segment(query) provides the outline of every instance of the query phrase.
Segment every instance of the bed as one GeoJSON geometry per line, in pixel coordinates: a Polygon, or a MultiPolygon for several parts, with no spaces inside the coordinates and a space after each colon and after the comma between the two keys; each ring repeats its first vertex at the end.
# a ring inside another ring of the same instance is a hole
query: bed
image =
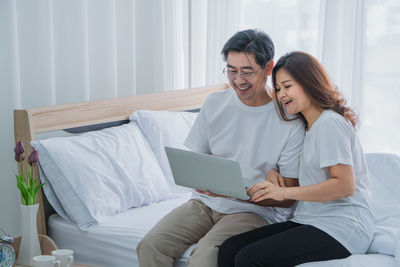
{"type": "MultiPolygon", "coordinates": [[[[37,196],[40,206],[38,214],[38,232],[51,237],[60,248],[69,248],[74,250],[76,262],[98,266],[138,266],[137,257],[135,250],[138,243],[152,226],[172,209],[187,201],[190,197],[191,191],[173,184],[172,177],[162,149],[164,145],[183,147],[183,141],[205,99],[210,93],[228,88],[227,84],[222,85],[111,99],[14,111],[15,133],[15,140],[30,144],[39,152],[40,171],[35,174],[47,185],[37,196]]],[[[347,259],[303,264],[302,266],[400,266],[400,179],[400,157],[393,154],[367,154],[373,188],[372,193],[376,225],[374,241],[367,255],[353,255],[347,259]]],[[[186,266],[185,262],[194,246],[191,246],[177,262],[175,266],[186,266]]],[[[26,145],[27,154],[32,150],[32,146],[26,145]]]]}

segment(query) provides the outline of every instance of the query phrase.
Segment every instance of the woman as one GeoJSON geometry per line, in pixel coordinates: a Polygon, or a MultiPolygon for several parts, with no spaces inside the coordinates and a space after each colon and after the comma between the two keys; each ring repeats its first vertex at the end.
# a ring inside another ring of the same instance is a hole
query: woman
{"type": "Polygon", "coordinates": [[[275,91],[275,98],[281,118],[289,120],[286,114],[298,114],[305,124],[306,132],[300,162],[299,179],[300,187],[284,187],[267,181],[253,185],[248,191],[252,201],[257,202],[267,199],[281,200],[288,199],[299,201],[292,219],[286,222],[268,225],[230,238],[221,245],[219,252],[219,267],[230,266],[293,266],[307,262],[345,258],[353,254],[366,253],[373,236],[373,216],[371,212],[368,171],[364,155],[355,131],[357,119],[353,111],[345,106],[345,101],[332,84],[322,65],[311,55],[301,52],[293,52],[281,57],[272,71],[272,79],[275,91]]]}

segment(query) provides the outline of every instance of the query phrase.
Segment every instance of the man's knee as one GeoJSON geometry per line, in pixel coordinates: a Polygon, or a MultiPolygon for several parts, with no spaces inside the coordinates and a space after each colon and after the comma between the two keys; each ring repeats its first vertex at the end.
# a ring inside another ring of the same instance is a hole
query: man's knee
{"type": "Polygon", "coordinates": [[[147,257],[164,257],[179,258],[184,252],[189,245],[183,242],[179,239],[177,239],[165,233],[149,232],[139,243],[136,249],[139,259],[140,256],[147,257]]]}
{"type": "Polygon", "coordinates": [[[171,250],[171,245],[163,241],[165,240],[156,233],[155,234],[150,232],[140,241],[136,249],[140,267],[141,266],[151,267],[168,266],[172,267],[175,259],[174,250],[171,250]]]}
{"type": "Polygon", "coordinates": [[[144,252],[148,254],[159,250],[159,245],[161,245],[159,241],[161,240],[159,238],[157,241],[157,235],[149,233],[138,243],[136,250],[139,258],[141,253],[143,256],[144,252]]]}
{"type": "Polygon", "coordinates": [[[213,245],[211,247],[205,248],[200,249],[197,247],[193,250],[191,255],[189,257],[187,263],[188,267],[200,267],[204,266],[211,267],[217,267],[218,265],[217,261],[218,251],[218,247],[217,247],[213,245]]]}

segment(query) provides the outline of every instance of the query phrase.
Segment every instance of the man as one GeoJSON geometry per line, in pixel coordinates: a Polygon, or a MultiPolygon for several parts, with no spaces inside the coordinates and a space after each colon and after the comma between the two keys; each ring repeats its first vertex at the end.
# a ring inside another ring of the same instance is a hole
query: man
{"type": "MultiPolygon", "coordinates": [[[[232,88],[211,94],[205,102],[185,142],[186,146],[193,151],[234,159],[239,162],[244,176],[249,178],[248,185],[263,181],[270,170],[278,170],[283,177],[286,186],[297,186],[299,157],[304,136],[304,127],[300,121],[285,122],[280,119],[275,109],[273,101],[266,91],[267,76],[271,74],[273,67],[274,46],[269,36],[259,30],[246,30],[237,33],[229,39],[222,50],[222,54],[227,64],[225,71],[232,88]]],[[[253,203],[219,196],[203,191],[196,191],[188,202],[175,209],[154,226],[139,244],[137,248],[140,267],[157,266],[173,266],[175,260],[179,259],[190,245],[198,243],[188,259],[188,266],[217,267],[218,247],[226,238],[267,224],[286,220],[291,210],[287,209],[268,207],[273,206],[290,207],[294,202],[265,200],[257,205],[253,203]]]]}

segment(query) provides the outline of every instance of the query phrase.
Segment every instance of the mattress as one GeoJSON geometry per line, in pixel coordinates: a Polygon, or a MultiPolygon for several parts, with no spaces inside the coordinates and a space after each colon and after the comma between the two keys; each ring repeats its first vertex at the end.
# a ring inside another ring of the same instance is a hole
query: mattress
{"type": "MultiPolygon", "coordinates": [[[[145,234],[164,216],[172,210],[190,199],[191,192],[182,194],[179,198],[173,199],[138,208],[131,209],[125,212],[116,215],[109,218],[99,225],[91,227],[88,231],[81,231],[73,224],[67,221],[57,214],[53,214],[48,221],[48,235],[55,241],[59,248],[66,248],[74,250],[75,262],[85,264],[101,267],[135,267],[139,266],[136,251],[136,247],[145,234]]],[[[353,255],[345,259],[320,262],[312,262],[299,265],[299,267],[375,267],[400,266],[398,261],[395,257],[391,256],[376,254],[369,254],[367,255],[353,255]]],[[[194,245],[187,249],[182,258],[176,262],[175,267],[185,267],[187,259],[194,245]]]]}
{"type": "MultiPolygon", "coordinates": [[[[176,207],[190,199],[191,192],[187,192],[176,198],[146,206],[131,209],[127,211],[108,218],[100,224],[89,228],[89,231],[82,231],[70,222],[64,219],[58,214],[51,215],[48,220],[48,235],[55,241],[59,248],[65,248],[72,249],[74,253],[75,262],[85,264],[101,267],[116,267],[139,266],[136,251],[136,247],[139,242],[152,227],[163,217],[176,207]]],[[[193,247],[192,245],[185,253],[182,258],[176,262],[175,267],[181,267],[186,266],[186,260],[193,247]]]]}

